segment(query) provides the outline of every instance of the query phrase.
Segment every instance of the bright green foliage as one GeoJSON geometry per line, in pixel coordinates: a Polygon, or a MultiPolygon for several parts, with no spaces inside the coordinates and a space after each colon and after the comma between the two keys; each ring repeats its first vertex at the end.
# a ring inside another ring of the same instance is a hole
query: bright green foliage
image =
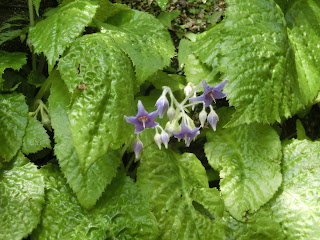
{"type": "Polygon", "coordinates": [[[27,159],[24,158],[23,154],[19,153],[18,158],[12,168],[4,169],[0,170],[0,227],[0,239],[20,240],[30,234],[40,221],[40,217],[43,203],[44,203],[44,181],[41,173],[33,163],[27,163],[27,159]]]}
{"type": "Polygon", "coordinates": [[[166,9],[166,5],[168,1],[169,0],[156,0],[156,1],[162,10],[165,11],[166,9]]]}
{"type": "Polygon", "coordinates": [[[3,82],[2,75],[5,69],[10,68],[15,70],[19,70],[25,63],[26,65],[26,54],[21,52],[9,52],[1,51],[0,49],[0,90],[4,89],[3,88],[3,82]]]}
{"type": "Polygon", "coordinates": [[[28,120],[27,119],[28,107],[25,101],[25,97],[21,94],[14,93],[10,94],[0,94],[0,156],[0,161],[2,157],[6,161],[10,161],[16,154],[20,148],[22,144],[22,140],[24,135],[28,120]]]}
{"type": "MultiPolygon", "coordinates": [[[[205,145],[205,151],[209,164],[216,170],[220,170],[220,187],[225,205],[230,214],[239,221],[247,221],[247,212],[251,213],[255,212],[263,205],[270,200],[277,190],[281,183],[280,163],[281,161],[281,145],[279,137],[275,131],[270,126],[255,124],[246,125],[230,128],[221,128],[223,124],[219,124],[216,132],[210,131],[207,135],[208,142],[205,145]]],[[[232,112],[227,108],[223,111],[219,111],[218,115],[223,116],[225,122],[232,112]]]]}
{"type": "MultiPolygon", "coordinates": [[[[319,7],[311,1],[298,1],[301,3],[294,7],[299,12],[297,22],[291,21],[292,29],[289,33],[289,42],[285,20],[280,8],[271,0],[256,1],[252,0],[245,1],[235,0],[230,0],[227,8],[225,21],[223,25],[212,29],[203,34],[194,46],[194,53],[202,62],[223,73],[223,78],[227,77],[229,81],[224,90],[228,95],[229,103],[236,107],[236,112],[228,126],[234,126],[245,123],[257,122],[266,123],[280,122],[283,117],[288,118],[313,100],[320,88],[320,84],[316,79],[320,77],[315,63],[318,58],[318,30],[313,30],[313,25],[317,26],[319,19],[313,14],[309,15],[308,4],[312,4],[312,11],[316,11],[319,7]],[[301,12],[299,8],[301,4],[305,10],[301,12]],[[309,36],[304,36],[304,32],[310,32],[309,36]],[[305,13],[309,18],[303,17],[305,13]]],[[[294,9],[288,12],[294,13],[294,9]]]]}
{"type": "Polygon", "coordinates": [[[150,202],[152,210],[159,223],[161,234],[161,239],[213,239],[224,239],[224,224],[221,218],[223,215],[223,205],[219,193],[216,189],[210,189],[208,186],[208,181],[205,170],[200,161],[192,154],[186,153],[181,155],[170,150],[159,150],[154,143],[143,150],[143,154],[137,174],[137,181],[142,192],[150,202]]]}
{"type": "Polygon", "coordinates": [[[33,5],[38,16],[39,16],[39,11],[41,0],[32,0],[33,5]]]}
{"type": "Polygon", "coordinates": [[[306,95],[310,95],[311,101],[317,95],[320,88],[320,84],[318,80],[320,76],[319,62],[320,58],[320,8],[320,1],[307,0],[309,1],[294,1],[296,2],[288,11],[286,15],[286,21],[289,28],[288,31],[290,41],[295,53],[296,65],[300,86],[304,90],[306,95]]]}
{"type": "Polygon", "coordinates": [[[23,139],[22,152],[25,154],[35,153],[45,148],[51,148],[50,140],[48,135],[42,124],[37,120],[34,118],[29,117],[28,120],[28,124],[26,130],[25,135],[23,139]]]}
{"type": "Polygon", "coordinates": [[[0,45],[1,45],[5,42],[14,39],[27,32],[26,25],[27,25],[26,20],[23,16],[17,15],[9,19],[1,25],[0,30],[0,45]],[[19,21],[20,22],[15,22],[15,21],[19,21]]]}
{"type": "Polygon", "coordinates": [[[277,221],[279,221],[286,235],[289,240],[309,239],[314,240],[319,239],[320,233],[320,200],[319,196],[320,192],[320,167],[319,163],[320,155],[320,142],[313,142],[306,140],[294,140],[286,144],[283,151],[284,155],[283,162],[283,181],[279,192],[271,203],[272,210],[277,221]]]}
{"type": "Polygon", "coordinates": [[[120,7],[122,11],[118,11],[111,17],[107,21],[108,24],[102,24],[101,31],[102,32],[112,37],[117,43],[130,57],[136,69],[137,80],[140,85],[148,77],[157,71],[162,69],[170,64],[170,60],[174,55],[175,50],[169,33],[161,23],[153,16],[143,12],[129,9],[124,9],[122,5],[114,5],[114,8],[120,7]]]}
{"type": "Polygon", "coordinates": [[[225,212],[224,218],[227,223],[228,227],[227,226],[226,232],[227,240],[282,240],[286,239],[282,229],[279,223],[274,220],[270,206],[266,205],[261,208],[258,212],[250,216],[250,221],[244,223],[240,222],[235,219],[227,212],[225,212]]]}
{"type": "Polygon", "coordinates": [[[156,223],[153,217],[149,211],[148,207],[138,190],[136,185],[122,173],[118,175],[94,208],[90,211],[83,209],[78,203],[71,190],[66,184],[64,177],[59,171],[58,167],[52,165],[48,165],[42,169],[46,180],[46,205],[44,208],[40,225],[32,234],[32,239],[63,239],[86,240],[90,239],[94,240],[103,239],[129,239],[133,237],[136,239],[154,239],[157,232],[156,223]]]}
{"type": "Polygon", "coordinates": [[[43,52],[47,58],[49,67],[49,72],[52,70],[56,62],[63,53],[66,48],[84,31],[84,28],[90,24],[98,6],[94,3],[89,1],[80,0],[78,1],[72,2],[59,8],[56,12],[45,19],[37,23],[35,27],[30,28],[29,35],[29,39],[34,47],[35,54],[43,52]]]}
{"type": "Polygon", "coordinates": [[[133,95],[134,73],[129,59],[125,53],[120,50],[112,39],[104,34],[98,33],[84,36],[80,38],[73,44],[68,53],[60,62],[59,67],[62,77],[68,87],[69,91],[73,93],[73,99],[69,111],[70,128],[73,141],[83,172],[86,172],[93,163],[107,153],[109,145],[114,149],[118,148],[129,139],[128,133],[133,129],[125,120],[123,116],[132,113],[134,106],[133,95]],[[86,89],[76,89],[85,83],[86,89]]]}
{"type": "Polygon", "coordinates": [[[55,136],[55,153],[62,171],[81,205],[86,208],[90,208],[94,206],[97,201],[106,187],[116,175],[118,166],[120,165],[121,159],[117,152],[109,151],[107,155],[101,157],[90,167],[85,175],[82,174],[79,159],[74,146],[69,126],[68,113],[68,106],[70,101],[70,97],[67,89],[60,77],[58,71],[53,71],[52,74],[55,80],[51,89],[51,94],[49,98],[51,121],[55,136]]]}

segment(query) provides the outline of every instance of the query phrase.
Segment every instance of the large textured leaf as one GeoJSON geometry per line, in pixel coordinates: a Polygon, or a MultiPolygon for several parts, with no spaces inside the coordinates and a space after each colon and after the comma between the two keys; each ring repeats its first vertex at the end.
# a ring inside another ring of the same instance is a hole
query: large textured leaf
{"type": "Polygon", "coordinates": [[[258,212],[250,216],[250,221],[244,223],[240,222],[235,219],[227,212],[225,212],[224,218],[227,223],[226,236],[228,240],[282,240],[286,239],[280,224],[274,220],[272,211],[269,205],[265,205],[258,212]]]}
{"type": "Polygon", "coordinates": [[[0,156],[0,161],[2,157],[5,161],[10,161],[14,157],[21,146],[28,120],[27,119],[28,107],[25,101],[25,97],[21,94],[12,93],[14,94],[0,94],[0,156]]]}
{"type": "Polygon", "coordinates": [[[153,144],[144,149],[142,159],[137,174],[137,181],[142,192],[150,202],[152,210],[159,223],[161,234],[161,239],[213,239],[224,239],[224,225],[221,218],[223,215],[223,205],[218,190],[208,188],[208,181],[205,170],[200,161],[192,154],[186,153],[182,155],[175,153],[170,150],[160,150],[153,144]]]}
{"type": "Polygon", "coordinates": [[[37,120],[34,118],[29,117],[25,135],[23,139],[22,152],[25,154],[35,153],[45,148],[51,148],[50,140],[48,135],[42,124],[37,120]]]}
{"type": "MultiPolygon", "coordinates": [[[[0,213],[0,239],[20,240],[30,234],[40,221],[41,212],[44,201],[44,181],[41,173],[33,163],[28,163],[24,164],[15,164],[11,169],[5,169],[0,171],[0,213]]],[[[23,155],[20,153],[15,161],[20,162],[26,162],[23,155]]]]}
{"type": "Polygon", "coordinates": [[[170,60],[174,55],[174,47],[169,33],[165,28],[155,17],[144,12],[142,12],[125,8],[121,5],[114,5],[114,8],[120,8],[120,11],[115,11],[116,13],[106,21],[109,24],[102,24],[101,31],[112,37],[123,50],[128,54],[136,68],[136,72],[138,83],[141,84],[148,77],[157,71],[162,69],[170,64],[170,60]]]}
{"type": "Polygon", "coordinates": [[[210,131],[207,135],[208,142],[205,145],[205,153],[211,166],[216,170],[220,170],[220,187],[225,205],[230,214],[239,221],[247,221],[247,215],[256,211],[263,205],[270,200],[277,190],[281,183],[280,163],[281,161],[281,146],[279,137],[275,131],[270,126],[255,124],[246,125],[230,128],[222,128],[223,122],[227,121],[231,113],[230,108],[223,111],[219,111],[218,114],[223,119],[216,132],[210,131]]]}
{"type": "Polygon", "coordinates": [[[9,52],[1,51],[0,49],[0,90],[2,90],[3,86],[3,82],[2,75],[5,69],[10,68],[15,69],[13,70],[18,70],[27,62],[26,59],[26,54],[21,52],[9,52]]]}
{"type": "Polygon", "coordinates": [[[288,143],[284,146],[283,171],[283,181],[279,192],[274,200],[270,204],[275,217],[280,222],[288,240],[310,239],[314,240],[319,239],[320,233],[320,167],[319,163],[320,155],[320,142],[313,142],[306,140],[295,140],[288,143]]]}
{"type": "Polygon", "coordinates": [[[106,187],[116,175],[117,169],[121,162],[121,158],[117,152],[110,151],[108,154],[99,158],[89,169],[86,175],[82,175],[79,159],[74,146],[69,126],[68,113],[68,106],[70,102],[70,97],[67,89],[64,83],[61,79],[57,71],[53,71],[50,76],[55,79],[51,89],[51,94],[49,98],[51,121],[54,132],[54,136],[56,144],[55,147],[55,153],[62,171],[71,187],[76,195],[78,200],[83,207],[88,208],[93,207],[102,194],[106,187]]]}
{"type": "Polygon", "coordinates": [[[68,87],[69,91],[73,93],[73,101],[70,107],[69,112],[70,129],[75,148],[78,155],[81,166],[84,172],[99,158],[106,154],[110,143],[113,150],[118,148],[129,139],[129,133],[133,127],[125,121],[124,116],[131,114],[134,108],[133,93],[134,75],[131,63],[126,54],[119,49],[114,41],[109,37],[100,33],[83,36],[73,44],[68,53],[60,62],[59,67],[62,77],[68,87]],[[79,89],[81,86],[85,85],[85,89],[79,89]]]}
{"type": "Polygon", "coordinates": [[[63,6],[47,18],[37,23],[35,27],[30,28],[29,35],[29,39],[34,47],[34,51],[37,53],[43,52],[47,58],[49,66],[49,72],[51,71],[57,61],[64,51],[75,39],[78,36],[84,31],[84,28],[90,24],[98,6],[94,3],[89,1],[79,0],[80,1],[75,1],[63,6]]]}
{"type": "MultiPolygon", "coordinates": [[[[320,82],[315,80],[320,77],[317,71],[310,71],[313,67],[319,53],[316,42],[318,38],[317,32],[309,26],[319,24],[316,16],[293,23],[299,25],[302,21],[310,23],[303,26],[303,30],[297,31],[293,29],[293,35],[288,40],[287,27],[281,9],[271,0],[253,1],[229,0],[224,25],[213,29],[203,35],[194,47],[194,52],[202,62],[223,73],[222,79],[228,78],[229,82],[225,87],[225,91],[228,95],[229,103],[236,107],[236,112],[228,126],[233,126],[245,123],[255,122],[266,123],[280,122],[284,117],[288,118],[313,100],[320,88],[320,82]],[[299,46],[292,48],[291,43],[303,38],[303,31],[310,32],[311,41],[304,37],[304,46],[310,45],[307,51],[303,49],[297,50],[299,46]],[[312,64],[305,70],[301,69],[308,64],[312,64]],[[300,36],[293,36],[295,34],[300,36]]],[[[303,14],[299,13],[299,18],[303,18],[303,14]]],[[[313,13],[318,8],[314,6],[313,13]]]]}
{"type": "Polygon", "coordinates": [[[102,239],[155,239],[157,232],[157,228],[155,220],[149,210],[148,205],[142,197],[136,186],[125,174],[121,173],[114,180],[112,184],[108,187],[107,191],[99,201],[96,207],[89,211],[82,208],[78,203],[71,190],[66,184],[65,180],[57,167],[50,165],[42,169],[46,177],[46,205],[43,211],[41,223],[32,235],[32,239],[67,239],[86,240],[91,239],[95,240],[102,239]]]}

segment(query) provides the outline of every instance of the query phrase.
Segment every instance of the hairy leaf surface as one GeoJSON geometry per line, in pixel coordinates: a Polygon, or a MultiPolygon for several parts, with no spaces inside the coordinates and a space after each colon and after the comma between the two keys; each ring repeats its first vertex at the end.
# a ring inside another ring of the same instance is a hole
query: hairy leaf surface
{"type": "Polygon", "coordinates": [[[115,8],[120,7],[122,11],[115,11],[116,13],[106,21],[109,24],[102,24],[101,31],[102,32],[112,37],[117,43],[130,57],[136,69],[137,81],[140,84],[155,72],[162,69],[170,64],[170,60],[174,55],[175,50],[169,33],[165,27],[153,16],[144,12],[129,9],[125,9],[122,5],[114,5],[115,8]]]}
{"type": "Polygon", "coordinates": [[[308,140],[294,140],[284,145],[283,172],[283,181],[279,192],[271,203],[272,210],[277,221],[279,221],[288,239],[296,240],[303,239],[310,239],[315,240],[319,238],[320,234],[320,167],[319,163],[320,155],[319,151],[320,147],[320,142],[312,142],[308,140]]]}
{"type": "Polygon", "coordinates": [[[25,154],[35,153],[45,148],[51,148],[50,140],[48,135],[42,124],[37,120],[35,118],[29,117],[27,126],[24,138],[23,139],[22,152],[25,154]]]}
{"type": "Polygon", "coordinates": [[[66,184],[65,180],[57,167],[52,165],[49,165],[42,169],[46,178],[46,205],[44,209],[41,222],[37,229],[32,233],[32,239],[75,239],[80,240],[95,239],[129,239],[134,236],[135,239],[154,239],[157,232],[156,221],[149,211],[148,207],[138,190],[136,185],[127,177],[122,172],[117,176],[97,204],[97,206],[89,211],[81,207],[78,203],[71,190],[66,184]]]}
{"type": "MultiPolygon", "coordinates": [[[[0,239],[11,239],[9,240],[21,239],[30,234],[40,221],[41,212],[44,201],[44,181],[41,173],[33,163],[27,163],[23,164],[15,164],[12,168],[0,170],[0,227],[0,239]]],[[[20,163],[25,162],[23,154],[19,153],[16,161],[20,163]]]]}
{"type": "Polygon", "coordinates": [[[13,158],[21,147],[23,138],[27,124],[28,120],[27,119],[28,107],[25,101],[25,97],[21,94],[11,93],[13,94],[0,94],[0,156],[0,160],[9,161],[13,158]]]}
{"type": "Polygon", "coordinates": [[[225,205],[230,214],[239,221],[247,221],[247,212],[254,213],[263,205],[270,200],[277,190],[281,183],[280,163],[281,161],[281,145],[279,137],[275,131],[270,126],[255,124],[246,125],[230,128],[222,128],[223,122],[227,120],[231,113],[230,109],[224,109],[224,111],[219,111],[218,114],[225,119],[219,124],[216,132],[208,132],[207,137],[208,142],[205,145],[205,151],[209,164],[216,170],[220,170],[220,187],[225,205]]]}
{"type": "Polygon", "coordinates": [[[227,212],[225,212],[224,218],[227,223],[226,235],[228,240],[282,240],[286,239],[280,224],[274,220],[270,206],[266,205],[261,208],[258,212],[250,216],[250,221],[244,223],[240,222],[235,219],[227,212]]]}
{"type": "Polygon", "coordinates": [[[138,169],[137,176],[137,181],[142,192],[150,202],[152,210],[159,223],[161,234],[161,239],[209,239],[215,236],[215,239],[224,239],[224,225],[221,218],[223,215],[223,205],[218,190],[208,188],[208,181],[205,170],[200,161],[192,154],[186,153],[182,155],[175,153],[170,150],[160,150],[153,144],[143,150],[142,160],[138,169]]]}
{"type": "Polygon", "coordinates": [[[26,56],[26,54],[21,52],[9,52],[1,51],[0,49],[0,90],[4,89],[3,88],[3,83],[2,74],[3,74],[5,69],[10,68],[15,70],[19,70],[27,61],[26,56]]]}
{"type": "Polygon", "coordinates": [[[235,126],[240,124],[253,122],[268,123],[280,122],[284,118],[288,118],[313,100],[320,88],[320,82],[313,79],[320,78],[315,63],[318,58],[319,50],[317,44],[319,34],[311,26],[318,24],[319,20],[315,13],[318,8],[317,4],[313,4],[311,13],[307,19],[303,17],[312,1],[299,1],[294,11],[300,11],[300,4],[304,11],[299,12],[296,22],[292,21],[291,32],[288,36],[286,23],[281,9],[271,0],[256,1],[250,0],[246,1],[230,0],[226,13],[226,18],[223,26],[214,28],[203,34],[194,47],[194,52],[200,60],[223,74],[221,78],[229,78],[228,83],[225,87],[225,91],[228,95],[229,103],[235,107],[236,111],[228,126],[235,126]],[[308,37],[304,36],[304,32],[309,32],[308,37]]]}
{"type": "Polygon", "coordinates": [[[129,137],[128,132],[132,131],[132,126],[125,121],[124,116],[130,114],[134,108],[133,93],[134,75],[131,63],[126,54],[120,50],[114,41],[105,34],[98,33],[84,36],[80,38],[73,44],[68,53],[60,62],[59,67],[62,77],[71,93],[73,93],[73,99],[69,111],[70,128],[75,148],[79,158],[80,164],[84,172],[98,159],[107,153],[109,145],[114,149],[119,148],[129,137]],[[78,89],[83,85],[86,89],[78,89]]]}
{"type": "Polygon", "coordinates": [[[55,134],[54,138],[56,143],[55,148],[55,154],[59,162],[61,169],[73,191],[75,192],[78,200],[83,207],[88,208],[93,207],[102,194],[106,187],[116,175],[118,166],[120,165],[121,159],[118,153],[114,151],[110,151],[105,155],[99,158],[88,170],[86,175],[82,174],[78,155],[76,152],[72,138],[68,117],[68,106],[70,102],[70,94],[69,94],[66,86],[60,77],[58,71],[54,71],[50,74],[55,78],[51,90],[51,94],[49,98],[51,121],[55,134]]]}
{"type": "Polygon", "coordinates": [[[30,28],[29,33],[29,38],[33,46],[36,53],[41,53],[42,51],[47,58],[49,67],[49,72],[52,70],[56,62],[63,53],[66,48],[84,31],[84,28],[90,24],[98,6],[94,2],[79,0],[80,1],[75,1],[61,7],[53,14],[47,18],[37,23],[35,27],[30,28]]]}

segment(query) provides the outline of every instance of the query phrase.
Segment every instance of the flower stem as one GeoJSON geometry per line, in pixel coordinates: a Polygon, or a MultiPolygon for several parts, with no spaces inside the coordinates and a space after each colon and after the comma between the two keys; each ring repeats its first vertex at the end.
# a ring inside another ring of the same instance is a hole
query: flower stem
{"type": "MultiPolygon", "coordinates": [[[[29,17],[30,25],[30,26],[34,26],[34,12],[32,0],[28,0],[29,17]]],[[[35,70],[36,70],[36,57],[33,52],[33,48],[34,47],[30,46],[30,50],[32,54],[32,69],[35,70]]]]}

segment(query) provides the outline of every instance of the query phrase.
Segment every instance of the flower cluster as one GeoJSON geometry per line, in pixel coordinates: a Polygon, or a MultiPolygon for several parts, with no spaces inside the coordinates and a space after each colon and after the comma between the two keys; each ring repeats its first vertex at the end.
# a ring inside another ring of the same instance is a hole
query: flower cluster
{"type": "Polygon", "coordinates": [[[156,133],[154,139],[160,150],[162,143],[167,149],[170,136],[171,135],[178,139],[184,139],[186,146],[189,146],[191,142],[200,132],[200,128],[203,127],[207,120],[215,132],[216,128],[216,125],[219,119],[211,104],[217,100],[226,97],[226,94],[222,92],[223,87],[227,84],[227,79],[213,87],[208,85],[205,81],[202,81],[202,85],[204,90],[203,94],[197,97],[196,92],[201,86],[200,84],[194,87],[193,85],[189,83],[184,90],[186,98],[180,103],[177,101],[169,87],[164,87],[162,94],[155,104],[157,110],[153,112],[149,113],[146,111],[141,101],[138,101],[138,112],[136,116],[125,117],[126,121],[134,125],[137,137],[133,145],[136,158],[138,158],[143,147],[143,145],[139,138],[139,134],[146,128],[155,128],[156,133]],[[189,106],[193,108],[198,104],[203,104],[203,108],[199,115],[199,119],[201,124],[199,128],[195,127],[193,120],[187,115],[189,106]],[[158,116],[162,119],[166,110],[169,121],[164,129],[154,120],[158,116]],[[170,96],[171,102],[169,108],[169,102],[166,96],[167,94],[170,96]],[[210,110],[208,115],[206,109],[208,106],[210,110]]]}

